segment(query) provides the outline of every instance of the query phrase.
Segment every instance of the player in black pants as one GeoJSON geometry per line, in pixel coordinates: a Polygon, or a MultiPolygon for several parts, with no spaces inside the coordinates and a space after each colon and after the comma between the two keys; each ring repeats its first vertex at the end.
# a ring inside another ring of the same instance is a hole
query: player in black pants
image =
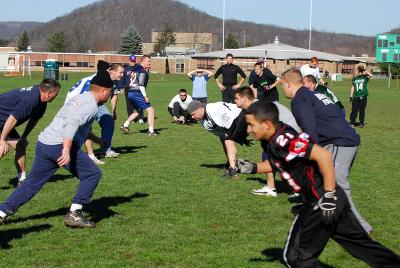
{"type": "Polygon", "coordinates": [[[304,133],[299,134],[292,128],[278,121],[279,113],[275,104],[260,101],[251,105],[246,112],[246,120],[248,124],[248,132],[253,135],[256,140],[260,140],[263,148],[269,156],[269,160],[255,164],[241,159],[238,164],[241,173],[264,173],[274,171],[279,172],[283,180],[296,192],[302,193],[304,197],[304,203],[294,221],[287,240],[283,254],[287,267],[323,267],[317,259],[331,237],[355,257],[374,267],[400,267],[400,257],[390,250],[370,238],[353,214],[344,191],[340,187],[335,185],[335,174],[332,155],[329,151],[310,141],[308,134],[304,133]]]}

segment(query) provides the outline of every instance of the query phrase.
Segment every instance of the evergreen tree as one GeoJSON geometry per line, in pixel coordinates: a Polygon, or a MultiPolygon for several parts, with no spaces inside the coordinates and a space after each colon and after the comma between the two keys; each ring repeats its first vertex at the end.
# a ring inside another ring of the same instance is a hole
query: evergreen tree
{"type": "Polygon", "coordinates": [[[1,39],[0,40],[0,46],[7,46],[9,44],[9,40],[1,39]]]}
{"type": "Polygon", "coordinates": [[[175,45],[176,43],[176,36],[172,28],[169,24],[165,24],[163,31],[159,33],[156,39],[156,43],[154,46],[153,51],[156,53],[160,53],[160,55],[165,55],[165,47],[175,45]]]}
{"type": "Polygon", "coordinates": [[[142,50],[142,42],[143,44],[142,38],[135,27],[131,25],[128,28],[121,36],[119,52],[121,54],[141,54],[142,50]]]}
{"type": "Polygon", "coordinates": [[[239,45],[236,39],[235,40],[235,36],[231,33],[229,33],[225,41],[225,48],[232,49],[240,48],[239,47],[239,45]]]}
{"type": "Polygon", "coordinates": [[[16,50],[19,51],[27,51],[27,47],[28,47],[30,42],[28,34],[25,30],[22,35],[21,35],[17,41],[17,46],[16,50]]]}
{"type": "Polygon", "coordinates": [[[67,52],[68,48],[69,48],[68,39],[64,32],[60,31],[61,32],[55,32],[48,40],[48,51],[51,52],[67,52]]]}

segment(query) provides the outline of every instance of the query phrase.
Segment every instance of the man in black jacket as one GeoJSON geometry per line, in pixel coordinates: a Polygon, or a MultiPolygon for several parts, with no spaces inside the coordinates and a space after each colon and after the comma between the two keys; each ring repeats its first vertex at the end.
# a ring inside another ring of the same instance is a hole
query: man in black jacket
{"type": "Polygon", "coordinates": [[[233,63],[233,56],[230,52],[226,56],[226,61],[227,63],[219,67],[214,76],[222,94],[222,101],[229,103],[234,103],[235,90],[240,87],[245,80],[246,76],[242,69],[238,66],[233,63]],[[238,73],[242,77],[238,84],[237,77],[238,73]],[[222,84],[218,78],[222,73],[222,84]]]}

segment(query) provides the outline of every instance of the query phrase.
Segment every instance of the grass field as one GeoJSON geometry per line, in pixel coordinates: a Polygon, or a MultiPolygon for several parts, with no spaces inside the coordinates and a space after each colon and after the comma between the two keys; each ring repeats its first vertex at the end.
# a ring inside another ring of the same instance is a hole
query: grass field
{"type": "MultiPolygon", "coordinates": [[[[191,83],[185,76],[171,75],[167,76],[153,75],[149,84],[149,94],[156,111],[156,127],[162,134],[158,137],[148,137],[144,132],[147,125],[131,124],[132,135],[123,135],[116,129],[113,147],[122,154],[118,159],[106,159],[106,165],[101,166],[103,177],[93,197],[93,201],[87,209],[97,222],[97,229],[69,229],[64,226],[63,219],[79,181],[60,169],[51,181],[28,203],[21,208],[15,216],[11,217],[6,225],[0,226],[0,267],[44,267],[67,266],[90,267],[283,267],[281,255],[288,230],[293,220],[287,200],[288,189],[279,179],[277,183],[279,193],[277,198],[254,196],[250,194],[251,189],[260,187],[264,178],[260,175],[242,175],[240,180],[232,181],[221,179],[222,172],[219,168],[225,160],[219,140],[198,125],[186,126],[172,124],[166,107],[180,87],[191,89],[191,83]]],[[[400,230],[399,215],[400,203],[398,191],[400,175],[399,147],[400,127],[400,89],[387,89],[385,81],[373,80],[369,84],[370,96],[368,102],[365,129],[357,129],[361,136],[362,143],[350,176],[354,200],[359,210],[374,228],[373,238],[400,254],[400,230]]],[[[62,91],[56,100],[48,106],[47,113],[29,137],[28,168],[32,164],[34,144],[39,133],[46,127],[63,103],[68,89],[86,73],[70,73],[68,81],[62,81],[62,91]]],[[[331,267],[368,267],[353,258],[332,240],[319,259],[331,267]]],[[[4,200],[13,190],[15,170],[10,152],[0,163],[0,201],[4,200]]],[[[31,78],[0,78],[0,92],[40,82],[42,74],[38,73],[31,78]]],[[[254,161],[260,160],[261,147],[257,143],[250,147],[239,147],[239,156],[254,161]]],[[[350,87],[350,80],[334,83],[334,89],[341,98],[349,114],[348,98],[350,87]]],[[[216,101],[221,99],[214,81],[209,80],[209,101],[216,101]]],[[[126,119],[124,97],[119,101],[117,127],[126,119]]],[[[285,105],[289,104],[280,89],[281,101],[285,105]]],[[[95,133],[100,130],[95,122],[95,133]]]]}

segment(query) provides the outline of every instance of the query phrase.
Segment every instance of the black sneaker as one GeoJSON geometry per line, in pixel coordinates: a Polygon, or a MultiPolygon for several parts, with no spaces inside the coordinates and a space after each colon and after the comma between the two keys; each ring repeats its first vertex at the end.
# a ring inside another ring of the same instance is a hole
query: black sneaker
{"type": "Polygon", "coordinates": [[[152,131],[148,131],[148,136],[159,136],[159,133],[158,132],[154,130],[155,131],[150,132],[152,131]]]}
{"type": "Polygon", "coordinates": [[[65,215],[64,220],[64,224],[69,227],[78,228],[92,228],[96,227],[96,224],[93,222],[85,218],[83,214],[82,216],[82,210],[77,210],[75,211],[70,211],[65,215]]]}
{"type": "Polygon", "coordinates": [[[353,123],[351,122],[349,123],[352,128],[356,128],[357,124],[356,126],[356,123],[353,123]]]}
{"type": "Polygon", "coordinates": [[[360,128],[364,128],[364,124],[362,123],[361,123],[357,126],[360,128]]]}
{"type": "Polygon", "coordinates": [[[239,170],[236,168],[229,167],[226,171],[224,175],[223,174],[223,178],[230,179],[235,179],[239,178],[239,170]]]}

